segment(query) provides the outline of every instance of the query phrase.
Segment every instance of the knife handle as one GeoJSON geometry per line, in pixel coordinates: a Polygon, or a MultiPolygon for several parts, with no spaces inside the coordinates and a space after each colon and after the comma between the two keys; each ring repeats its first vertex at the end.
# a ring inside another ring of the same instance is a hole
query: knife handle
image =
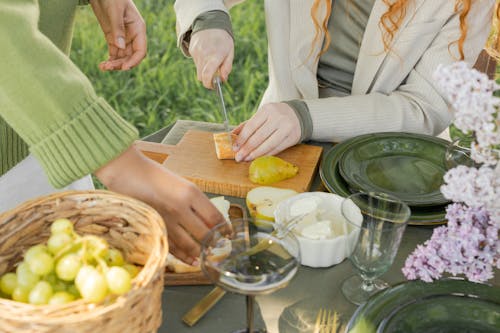
{"type": "Polygon", "coordinates": [[[195,306],[188,311],[182,318],[183,322],[187,324],[188,326],[192,326],[196,324],[199,319],[203,316],[223,297],[226,292],[219,287],[216,287],[211,291],[199,301],[195,305],[195,306]]]}

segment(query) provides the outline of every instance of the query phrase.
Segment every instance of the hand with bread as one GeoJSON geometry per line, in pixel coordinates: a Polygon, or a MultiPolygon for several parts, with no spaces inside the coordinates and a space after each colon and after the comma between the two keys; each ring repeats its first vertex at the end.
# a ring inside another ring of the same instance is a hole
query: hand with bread
{"type": "Polygon", "coordinates": [[[208,29],[196,32],[191,37],[189,45],[189,52],[193,59],[196,66],[198,80],[202,82],[205,87],[209,89],[213,88],[212,80],[219,69],[222,81],[226,82],[231,71],[234,57],[234,44],[233,39],[229,33],[222,29],[208,29]]]}
{"type": "Polygon", "coordinates": [[[225,222],[225,218],[203,193],[193,184],[168,170],[159,164],[147,158],[135,147],[131,146],[122,154],[98,170],[95,174],[98,178],[108,189],[134,197],[150,205],[158,211],[166,223],[170,252],[181,260],[189,264],[193,263],[198,258],[201,248],[200,243],[210,228],[220,223],[225,222]]]}
{"type": "Polygon", "coordinates": [[[248,120],[237,127],[232,132],[238,136],[237,140],[233,143],[233,148],[236,152],[235,160],[238,162],[243,161],[250,161],[258,157],[266,155],[274,155],[300,142],[301,134],[301,128],[299,120],[294,110],[287,103],[269,103],[264,105],[248,120]]]}

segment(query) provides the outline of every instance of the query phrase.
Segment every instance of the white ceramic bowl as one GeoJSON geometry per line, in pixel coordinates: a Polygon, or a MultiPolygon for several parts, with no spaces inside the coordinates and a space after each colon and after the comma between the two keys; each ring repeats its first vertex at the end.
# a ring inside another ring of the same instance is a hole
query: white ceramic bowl
{"type": "MultiPolygon", "coordinates": [[[[299,241],[302,265],[313,267],[328,267],[342,262],[351,253],[353,246],[353,242],[356,238],[341,212],[341,204],[344,198],[338,195],[332,193],[318,192],[306,192],[294,196],[286,200],[279,203],[274,213],[276,223],[281,224],[285,223],[293,216],[291,211],[298,206],[297,202],[306,198],[314,198],[319,203],[317,213],[318,217],[317,220],[328,220],[332,221],[332,225],[333,234],[326,238],[322,239],[313,239],[304,237],[298,230],[303,225],[302,222],[293,231],[299,241]]],[[[307,215],[305,219],[311,218],[307,215]]]]}

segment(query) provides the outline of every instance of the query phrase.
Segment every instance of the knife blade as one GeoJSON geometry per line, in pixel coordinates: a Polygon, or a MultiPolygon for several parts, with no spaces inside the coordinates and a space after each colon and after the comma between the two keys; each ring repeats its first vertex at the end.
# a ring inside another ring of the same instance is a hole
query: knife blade
{"type": "Polygon", "coordinates": [[[228,139],[232,146],[232,141],[230,132],[229,128],[229,124],[227,112],[224,99],[223,97],[222,88],[222,83],[221,78],[219,74],[216,74],[213,80],[213,85],[219,98],[219,100],[221,107],[222,112],[224,119],[224,129],[227,134],[228,132],[228,139]]]}

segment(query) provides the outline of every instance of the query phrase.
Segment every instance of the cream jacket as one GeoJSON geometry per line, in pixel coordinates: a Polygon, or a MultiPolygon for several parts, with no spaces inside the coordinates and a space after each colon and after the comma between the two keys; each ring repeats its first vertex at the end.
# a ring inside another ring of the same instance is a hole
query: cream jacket
{"type": "MultiPolygon", "coordinates": [[[[263,96],[262,103],[276,102],[301,98],[307,103],[313,123],[312,139],[338,142],[350,137],[372,132],[389,131],[404,131],[435,135],[443,131],[452,121],[453,115],[449,106],[435,85],[432,75],[439,64],[448,64],[458,59],[458,48],[452,42],[458,39],[460,34],[458,14],[454,13],[454,0],[412,0],[404,20],[391,45],[391,52],[383,52],[382,32],[378,24],[387,7],[382,0],[376,0],[368,21],[361,45],[352,88],[352,95],[345,97],[318,98],[317,69],[316,57],[320,50],[321,42],[315,45],[312,55],[308,57],[315,31],[310,15],[313,0],[265,0],[265,6],[268,40],[269,84],[263,96]]],[[[473,64],[486,42],[490,29],[495,0],[474,0],[468,16],[468,33],[464,48],[466,62],[473,64]]],[[[208,10],[222,10],[227,12],[229,8],[244,0],[176,0],[175,5],[179,43],[198,15],[208,10]]],[[[326,8],[322,8],[322,16],[326,15],[326,8]]],[[[187,50],[183,46],[183,52],[187,55],[187,50]]]]}

